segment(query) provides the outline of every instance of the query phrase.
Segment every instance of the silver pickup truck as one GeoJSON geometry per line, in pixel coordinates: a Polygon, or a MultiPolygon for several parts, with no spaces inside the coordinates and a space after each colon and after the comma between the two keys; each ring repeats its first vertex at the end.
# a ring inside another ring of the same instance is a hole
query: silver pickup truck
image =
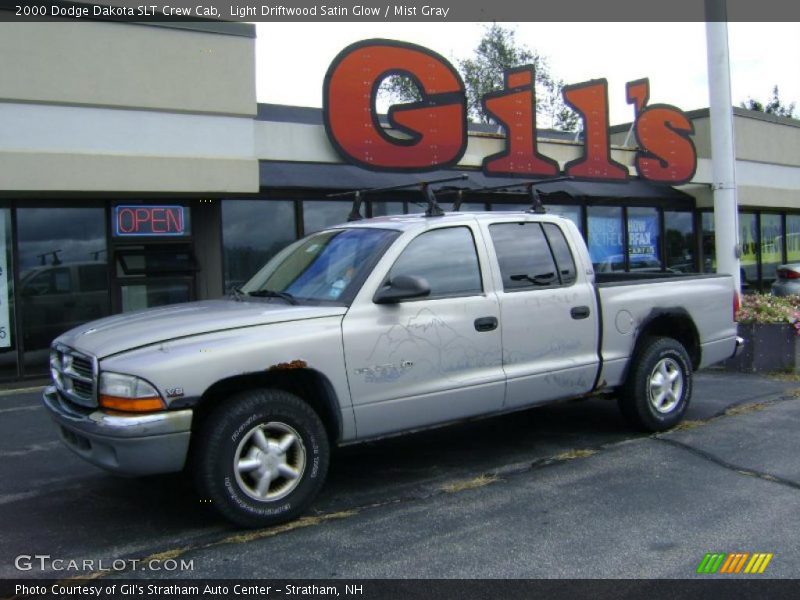
{"type": "Polygon", "coordinates": [[[660,273],[596,275],[580,232],[568,219],[528,212],[398,216],[365,220],[317,232],[285,248],[230,298],[177,305],[105,318],[71,330],[53,341],[51,359],[53,384],[44,391],[44,403],[70,449],[93,464],[118,473],[140,475],[191,470],[201,494],[227,518],[243,526],[262,526],[292,519],[307,508],[324,483],[331,447],[600,392],[616,392],[621,410],[635,428],[656,432],[676,425],[685,413],[692,394],[692,371],[733,356],[741,344],[734,319],[735,295],[731,276],[660,273]]]}

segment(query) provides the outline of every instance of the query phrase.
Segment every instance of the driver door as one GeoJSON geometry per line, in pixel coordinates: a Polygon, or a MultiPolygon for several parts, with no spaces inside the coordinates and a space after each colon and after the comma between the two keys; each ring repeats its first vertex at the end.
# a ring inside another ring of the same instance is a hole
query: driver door
{"type": "Polygon", "coordinates": [[[473,231],[467,225],[429,230],[412,239],[396,259],[385,278],[384,283],[401,274],[425,278],[431,289],[429,296],[387,304],[375,304],[371,296],[353,304],[343,320],[344,349],[358,437],[371,437],[499,410],[503,405],[505,378],[503,370],[500,331],[498,326],[499,306],[495,294],[486,294],[482,274],[490,272],[483,256],[477,253],[473,231]]]}

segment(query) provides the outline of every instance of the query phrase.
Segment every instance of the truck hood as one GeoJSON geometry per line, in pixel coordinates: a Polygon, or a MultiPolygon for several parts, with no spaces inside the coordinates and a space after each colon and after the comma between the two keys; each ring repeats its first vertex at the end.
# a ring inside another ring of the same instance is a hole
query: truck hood
{"type": "Polygon", "coordinates": [[[56,341],[101,358],[124,351],[173,339],[223,330],[315,318],[344,315],[346,308],[338,306],[306,306],[285,304],[282,300],[275,299],[270,301],[259,301],[215,300],[178,304],[117,315],[90,322],[69,331],[59,337],[56,341]]]}

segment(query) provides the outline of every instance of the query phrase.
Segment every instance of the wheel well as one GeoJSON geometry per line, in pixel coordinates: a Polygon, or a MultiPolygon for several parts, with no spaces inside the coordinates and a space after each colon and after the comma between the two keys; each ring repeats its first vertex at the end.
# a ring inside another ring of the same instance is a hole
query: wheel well
{"type": "Polygon", "coordinates": [[[247,390],[263,388],[279,389],[293,394],[302,399],[314,409],[322,421],[331,443],[335,443],[341,436],[341,420],[338,399],[328,379],[316,370],[308,368],[288,368],[265,371],[261,373],[251,373],[220,380],[207,389],[194,409],[193,429],[197,428],[211,411],[233,394],[247,390]]]}
{"type": "Polygon", "coordinates": [[[639,332],[634,353],[638,351],[644,339],[655,337],[667,337],[675,339],[683,345],[691,360],[692,367],[695,371],[699,367],[701,360],[701,351],[698,332],[690,316],[682,308],[672,311],[662,311],[654,314],[646,320],[639,332]]]}

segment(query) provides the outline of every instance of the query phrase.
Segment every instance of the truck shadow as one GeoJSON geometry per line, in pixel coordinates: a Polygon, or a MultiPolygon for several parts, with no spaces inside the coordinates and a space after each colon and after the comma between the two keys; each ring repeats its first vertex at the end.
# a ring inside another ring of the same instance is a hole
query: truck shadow
{"type": "Polygon", "coordinates": [[[615,401],[602,398],[593,398],[534,408],[500,416],[458,423],[439,428],[342,448],[334,452],[327,486],[314,508],[327,511],[379,503],[393,498],[422,495],[435,491],[445,484],[495,471],[509,466],[529,464],[575,450],[589,449],[643,435],[632,430],[620,415],[615,401]]]}
{"type": "MultiPolygon", "coordinates": [[[[312,508],[312,514],[359,507],[435,490],[446,482],[477,475],[517,463],[528,463],[573,449],[586,449],[635,436],[620,417],[614,401],[591,399],[536,408],[501,416],[455,424],[444,427],[337,449],[333,451],[328,482],[312,508]]],[[[110,476],[64,451],[60,460],[65,477],[43,486],[36,498],[28,502],[9,504],[8,516],[21,542],[25,540],[24,531],[38,531],[44,548],[58,540],[69,540],[69,547],[98,549],[106,545],[97,543],[103,531],[113,530],[113,539],[107,542],[121,552],[126,548],[135,553],[137,547],[150,547],[165,538],[185,540],[231,529],[194,490],[188,473],[132,478],[110,476]]]]}
{"type": "MultiPolygon", "coordinates": [[[[494,417],[457,423],[437,428],[335,449],[332,454],[329,474],[326,486],[312,508],[312,514],[356,508],[429,493],[447,482],[475,476],[515,464],[530,463],[572,450],[593,448],[639,436],[623,420],[614,401],[597,398],[545,406],[494,417]]],[[[189,475],[177,476],[155,476],[131,480],[109,479],[101,492],[108,504],[125,504],[134,496],[145,506],[161,508],[157,511],[146,510],[154,527],[162,521],[164,512],[171,514],[169,528],[173,530],[188,529],[212,525],[226,527],[207,503],[195,493],[189,475]]],[[[139,521],[138,527],[149,524],[139,521]]]]}

